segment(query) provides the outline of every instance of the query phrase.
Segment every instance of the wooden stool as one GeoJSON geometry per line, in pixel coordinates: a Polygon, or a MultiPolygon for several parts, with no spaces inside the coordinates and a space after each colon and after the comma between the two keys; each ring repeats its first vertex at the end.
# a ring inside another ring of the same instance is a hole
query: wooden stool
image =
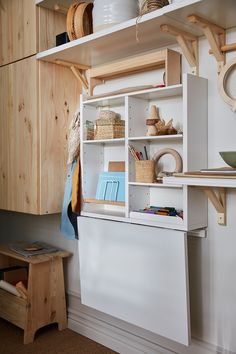
{"type": "Polygon", "coordinates": [[[0,245],[0,268],[17,265],[29,265],[28,284],[28,295],[27,299],[20,298],[0,288],[0,317],[5,319],[24,330],[24,344],[32,343],[37,330],[42,327],[52,323],[58,323],[58,329],[63,331],[67,326],[67,320],[64,281],[63,266],[62,259],[71,255],[69,252],[61,251],[30,257],[24,257],[10,250],[7,245],[0,245]]]}

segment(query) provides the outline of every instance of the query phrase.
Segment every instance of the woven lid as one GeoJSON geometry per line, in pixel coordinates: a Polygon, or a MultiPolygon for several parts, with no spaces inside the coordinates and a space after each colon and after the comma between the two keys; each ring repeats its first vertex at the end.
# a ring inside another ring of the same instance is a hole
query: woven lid
{"type": "Polygon", "coordinates": [[[117,118],[117,114],[113,111],[109,110],[101,110],[99,114],[99,119],[115,119],[117,118]]]}

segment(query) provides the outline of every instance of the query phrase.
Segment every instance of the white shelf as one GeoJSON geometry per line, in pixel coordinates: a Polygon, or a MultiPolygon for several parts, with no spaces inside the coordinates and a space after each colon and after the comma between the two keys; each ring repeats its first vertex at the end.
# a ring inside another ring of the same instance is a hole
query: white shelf
{"type": "Polygon", "coordinates": [[[115,95],[109,94],[105,98],[103,97],[97,97],[83,101],[83,105],[89,105],[97,107],[99,106],[99,107],[111,105],[120,105],[124,104],[124,97],[127,96],[132,96],[145,100],[150,100],[164,98],[177,96],[181,96],[183,92],[183,89],[182,84],[178,84],[180,85],[165,86],[167,87],[157,88],[153,88],[145,89],[137,91],[132,91],[115,95]]]}
{"type": "Polygon", "coordinates": [[[142,141],[142,140],[146,141],[150,141],[167,140],[171,141],[174,140],[179,139],[183,139],[183,135],[181,134],[178,134],[174,135],[170,135],[152,136],[134,137],[129,137],[128,140],[131,141],[142,141]]]}
{"type": "Polygon", "coordinates": [[[236,178],[214,178],[204,177],[200,178],[188,177],[165,177],[163,182],[167,185],[179,184],[189,186],[193,186],[212,187],[233,188],[236,188],[236,178]]]}
{"type": "MultiPolygon", "coordinates": [[[[176,43],[176,39],[167,33],[161,32],[160,25],[165,24],[173,25],[181,28],[197,36],[202,36],[202,31],[197,26],[193,26],[187,22],[186,17],[191,14],[195,13],[203,17],[211,19],[211,21],[227,29],[235,26],[235,20],[236,2],[233,0],[183,0],[183,1],[169,5],[145,15],[139,20],[138,27],[139,41],[136,40],[137,20],[133,19],[92,34],[38,54],[37,59],[53,62],[56,60],[62,60],[92,66],[115,60],[148,51],[169,46],[176,43]]],[[[68,6],[68,1],[64,0],[44,0],[35,2],[39,5],[50,8],[56,3],[68,6]]]]}
{"type": "Polygon", "coordinates": [[[125,212],[122,211],[106,210],[94,209],[94,211],[81,211],[81,216],[91,217],[96,218],[110,220],[118,221],[123,222],[129,222],[129,218],[125,218],[125,212]]]}
{"type": "Polygon", "coordinates": [[[183,89],[182,84],[178,84],[180,85],[165,86],[167,87],[158,88],[154,88],[138,91],[134,91],[128,94],[128,96],[132,96],[136,97],[140,99],[147,100],[152,100],[162,98],[166,98],[170,97],[181,96],[183,92],[183,89]]]}
{"type": "Polygon", "coordinates": [[[152,226],[162,227],[175,229],[176,228],[180,229],[184,229],[184,220],[177,216],[165,216],[149,214],[142,213],[140,212],[133,211],[131,212],[130,213],[130,217],[131,223],[135,223],[152,226]]]}
{"type": "Polygon", "coordinates": [[[83,144],[92,144],[90,145],[95,144],[118,144],[123,143],[125,142],[125,138],[117,138],[115,139],[110,139],[94,140],[85,140],[84,139],[83,144]]]}
{"type": "Polygon", "coordinates": [[[150,187],[157,188],[182,188],[182,186],[180,183],[179,185],[177,184],[169,185],[161,183],[148,183],[132,182],[127,183],[132,186],[150,187]]]}

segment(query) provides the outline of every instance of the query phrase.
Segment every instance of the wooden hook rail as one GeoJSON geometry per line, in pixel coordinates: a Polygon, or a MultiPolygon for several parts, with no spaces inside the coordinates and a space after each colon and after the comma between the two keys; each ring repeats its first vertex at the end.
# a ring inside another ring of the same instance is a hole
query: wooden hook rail
{"type": "MultiPolygon", "coordinates": [[[[229,44],[221,46],[221,48],[220,48],[222,52],[225,52],[223,53],[236,50],[236,43],[232,43],[230,44],[229,44]]],[[[209,54],[213,54],[213,52],[210,48],[209,53],[209,54]]]]}
{"type": "Polygon", "coordinates": [[[219,74],[225,63],[225,52],[221,48],[225,46],[226,36],[225,31],[226,30],[221,27],[197,15],[194,15],[194,14],[187,17],[189,22],[196,25],[202,29],[209,43],[211,51],[215,57],[217,61],[218,66],[217,70],[219,74]]]}
{"type": "Polygon", "coordinates": [[[160,26],[162,32],[165,32],[175,36],[178,43],[182,50],[183,54],[187,60],[191,68],[191,73],[195,75],[198,75],[199,68],[198,49],[198,38],[190,33],[187,32],[175,27],[171,25],[164,24],[160,26]]]}

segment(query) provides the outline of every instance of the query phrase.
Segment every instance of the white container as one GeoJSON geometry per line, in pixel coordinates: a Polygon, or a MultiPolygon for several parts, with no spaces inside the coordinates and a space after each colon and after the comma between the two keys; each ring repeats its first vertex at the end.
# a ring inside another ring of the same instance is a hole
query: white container
{"type": "Polygon", "coordinates": [[[103,29],[125,21],[138,16],[138,0],[95,0],[94,4],[93,13],[93,31],[96,32],[103,29]]]}

